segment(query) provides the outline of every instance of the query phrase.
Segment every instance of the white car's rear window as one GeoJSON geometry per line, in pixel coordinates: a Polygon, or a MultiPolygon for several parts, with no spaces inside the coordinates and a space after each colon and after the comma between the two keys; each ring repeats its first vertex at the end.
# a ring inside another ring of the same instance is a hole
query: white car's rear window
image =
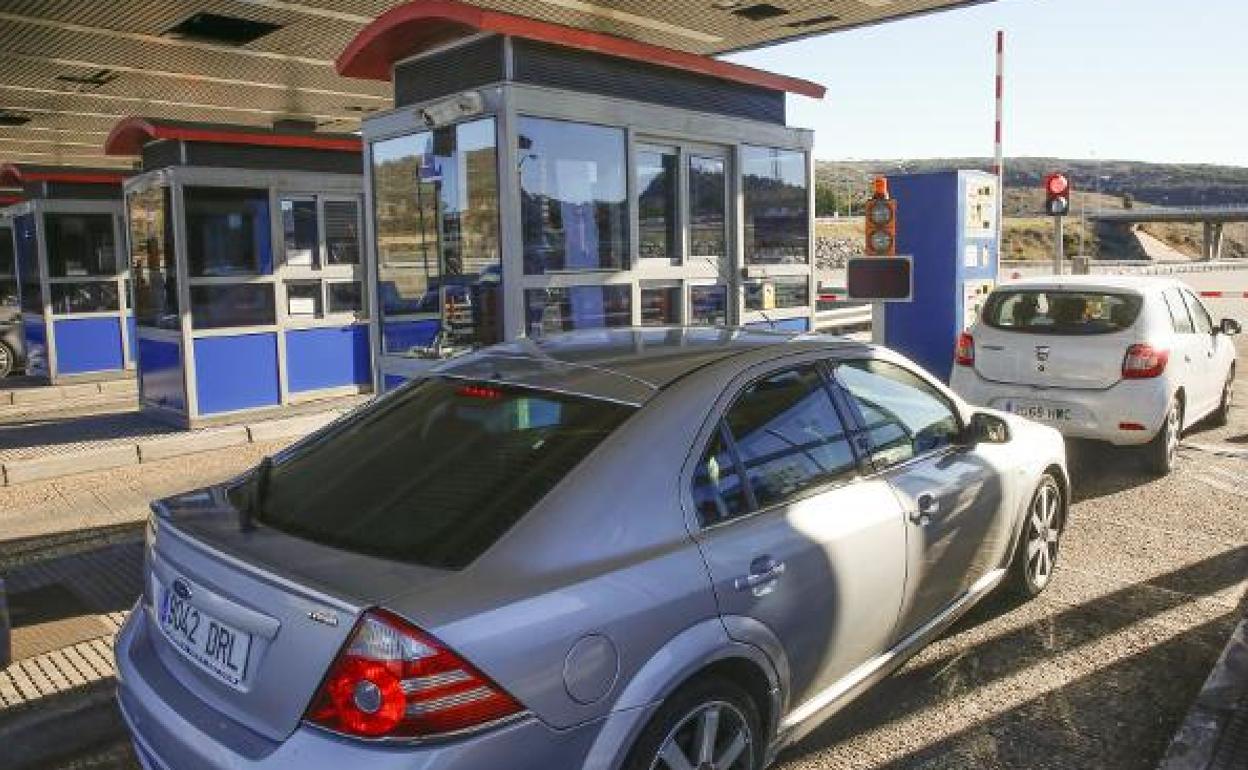
{"type": "Polygon", "coordinates": [[[992,295],[985,307],[983,316],[985,323],[994,328],[1027,333],[1055,335],[1090,335],[1114,333],[1131,327],[1138,317],[1143,303],[1141,296],[1134,294],[1085,291],[1030,289],[998,291],[992,295]]]}

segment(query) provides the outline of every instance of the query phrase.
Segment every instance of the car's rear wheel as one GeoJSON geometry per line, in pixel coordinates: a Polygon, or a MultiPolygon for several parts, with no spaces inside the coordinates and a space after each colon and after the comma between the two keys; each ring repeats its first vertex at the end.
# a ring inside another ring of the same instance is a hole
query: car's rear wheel
{"type": "Polygon", "coordinates": [[[628,770],[758,770],[761,766],[763,745],[758,708],[745,690],[728,679],[712,677],[695,681],[678,691],[661,706],[636,742],[625,766],[628,770]]]}
{"type": "Polygon", "coordinates": [[[1149,470],[1157,476],[1165,476],[1174,470],[1177,462],[1177,452],[1182,432],[1183,416],[1183,406],[1180,400],[1176,397],[1167,412],[1161,428],[1156,436],[1145,448],[1145,462],[1149,470]]]}
{"type": "Polygon", "coordinates": [[[16,364],[16,355],[14,350],[7,343],[0,341],[0,380],[8,377],[13,371],[16,364]]]}
{"type": "Polygon", "coordinates": [[[1235,370],[1233,365],[1229,371],[1224,386],[1220,402],[1218,407],[1210,417],[1211,424],[1218,427],[1224,426],[1228,424],[1230,410],[1233,405],[1235,370]]]}
{"type": "Polygon", "coordinates": [[[1051,582],[1054,572],[1064,525],[1065,505],[1063,487],[1051,473],[1044,473],[1038,484],[1028,507],[1022,533],[1010,569],[1009,580],[1013,593],[1023,599],[1033,598],[1043,592],[1051,582]]]}

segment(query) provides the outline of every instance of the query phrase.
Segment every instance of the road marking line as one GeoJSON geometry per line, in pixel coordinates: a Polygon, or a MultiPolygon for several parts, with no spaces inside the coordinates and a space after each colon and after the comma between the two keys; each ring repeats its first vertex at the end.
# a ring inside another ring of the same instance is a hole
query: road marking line
{"type": "Polygon", "coordinates": [[[1242,498],[1248,498],[1248,494],[1242,489],[1220,479],[1199,474],[1194,474],[1193,478],[1217,489],[1242,498]]]}

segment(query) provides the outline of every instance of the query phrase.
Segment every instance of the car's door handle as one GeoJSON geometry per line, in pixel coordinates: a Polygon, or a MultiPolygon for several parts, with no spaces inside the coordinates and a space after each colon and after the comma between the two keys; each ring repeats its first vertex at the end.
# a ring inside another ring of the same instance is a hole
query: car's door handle
{"type": "Polygon", "coordinates": [[[784,574],[786,567],[785,563],[769,557],[760,557],[751,564],[751,570],[749,574],[743,577],[739,577],[734,580],[734,588],[739,591],[754,590],[760,589],[775,581],[784,574]]]}
{"type": "Polygon", "coordinates": [[[938,499],[932,492],[925,492],[918,495],[916,499],[916,507],[910,514],[910,518],[912,522],[921,526],[926,526],[931,523],[932,516],[936,515],[940,509],[940,504],[938,499]]]}

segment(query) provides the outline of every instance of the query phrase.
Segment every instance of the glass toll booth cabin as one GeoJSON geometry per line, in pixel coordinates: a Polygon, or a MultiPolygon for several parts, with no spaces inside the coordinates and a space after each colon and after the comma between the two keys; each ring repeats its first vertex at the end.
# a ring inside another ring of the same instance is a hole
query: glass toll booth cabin
{"type": "Polygon", "coordinates": [[[4,210],[10,224],[18,283],[27,374],[46,379],[50,384],[131,377],[134,369],[134,330],[128,290],[128,273],[122,251],[122,173],[114,169],[95,169],[7,164],[0,168],[0,183],[20,185],[26,200],[4,210]]]}
{"type": "Polygon", "coordinates": [[[396,9],[362,31],[337,61],[342,75],[393,81],[396,109],[364,120],[375,271],[375,354],[381,387],[393,387],[446,356],[474,346],[577,329],[621,327],[742,326],[809,331],[814,317],[812,132],[785,126],[786,92],[822,96],[821,86],[664,48],[450,3],[416,3],[396,9]]]}
{"type": "Polygon", "coordinates": [[[279,412],[301,403],[372,391],[368,312],[362,251],[362,164],[358,137],[128,118],[117,125],[105,144],[109,154],[141,154],[143,171],[124,185],[129,254],[134,280],[140,401],[143,409],[187,427],[279,412]]]}

